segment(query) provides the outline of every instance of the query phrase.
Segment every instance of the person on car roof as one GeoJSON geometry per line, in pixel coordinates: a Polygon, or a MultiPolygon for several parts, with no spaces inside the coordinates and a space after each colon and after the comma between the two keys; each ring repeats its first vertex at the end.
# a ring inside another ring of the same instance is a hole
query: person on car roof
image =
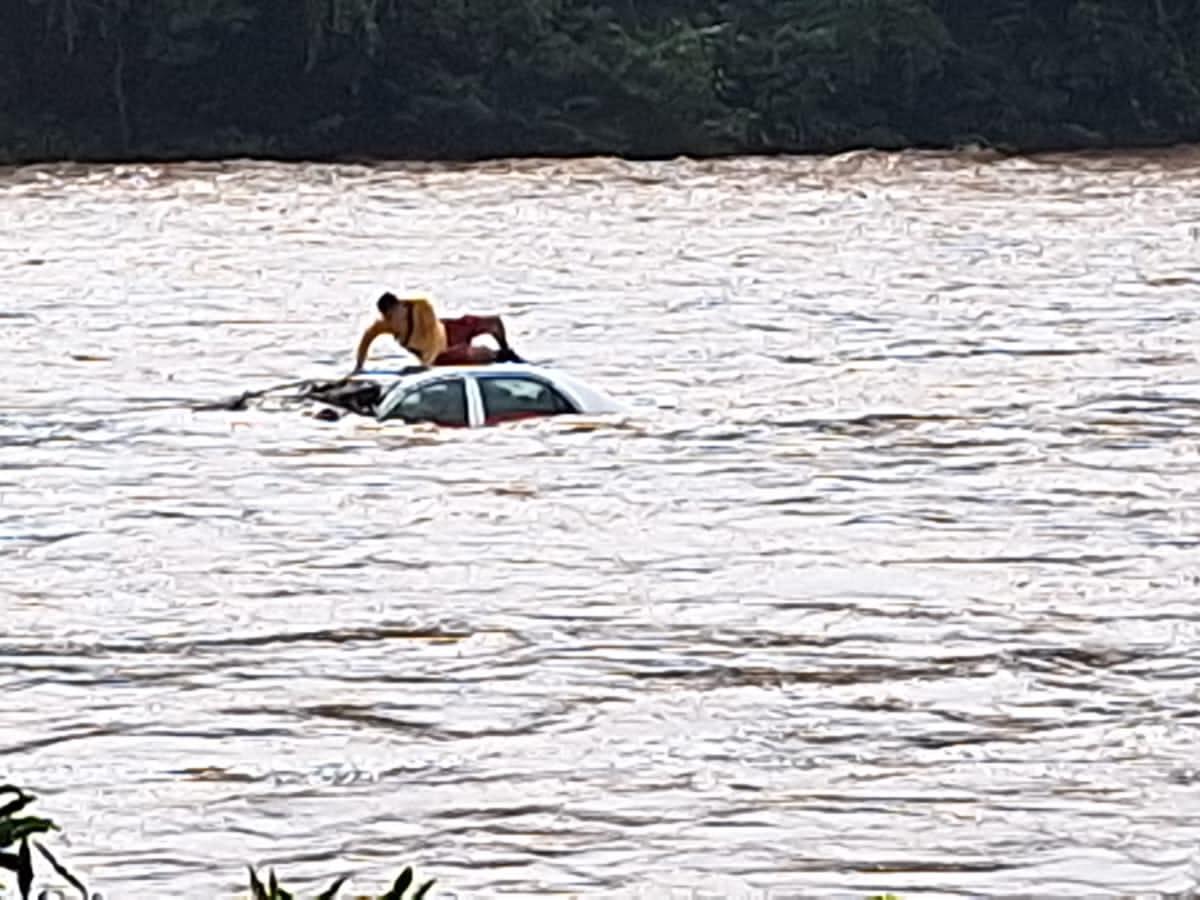
{"type": "Polygon", "coordinates": [[[505,329],[501,317],[472,315],[443,319],[438,317],[431,302],[423,297],[401,299],[387,291],[376,303],[380,317],[367,328],[359,342],[356,354],[355,373],[361,370],[373,340],[385,334],[391,334],[401,346],[418,357],[424,366],[439,366],[521,361],[508,345],[505,329]],[[499,345],[499,350],[472,344],[474,338],[486,335],[494,337],[499,345]]]}

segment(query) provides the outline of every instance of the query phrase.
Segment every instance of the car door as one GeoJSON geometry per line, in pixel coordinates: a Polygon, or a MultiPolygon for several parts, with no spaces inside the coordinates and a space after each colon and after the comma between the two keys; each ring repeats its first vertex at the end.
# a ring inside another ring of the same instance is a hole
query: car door
{"type": "Polygon", "coordinates": [[[400,420],[409,423],[429,422],[444,427],[469,427],[468,402],[465,381],[460,375],[421,383],[408,389],[381,417],[381,421],[400,420]]]}
{"type": "Polygon", "coordinates": [[[521,374],[482,374],[474,377],[479,390],[484,425],[493,425],[508,421],[574,413],[578,411],[562,392],[543,379],[521,374]]]}

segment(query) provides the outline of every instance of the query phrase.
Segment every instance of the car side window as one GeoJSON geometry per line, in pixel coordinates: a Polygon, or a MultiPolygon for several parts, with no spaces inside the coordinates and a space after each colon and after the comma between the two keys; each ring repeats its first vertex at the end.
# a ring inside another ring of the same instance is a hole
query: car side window
{"type": "Polygon", "coordinates": [[[461,378],[451,378],[416,387],[408,391],[387,417],[401,419],[408,423],[427,422],[450,427],[467,427],[468,419],[465,385],[461,378]]]}
{"type": "Polygon", "coordinates": [[[490,376],[477,378],[481,393],[487,421],[542,415],[552,415],[577,412],[573,406],[560,392],[550,385],[536,379],[517,376],[490,376]]]}

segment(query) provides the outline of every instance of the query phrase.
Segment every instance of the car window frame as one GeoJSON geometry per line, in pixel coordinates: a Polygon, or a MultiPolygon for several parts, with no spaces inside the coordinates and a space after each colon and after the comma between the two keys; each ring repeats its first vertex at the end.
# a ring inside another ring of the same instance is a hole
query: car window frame
{"type": "Polygon", "coordinates": [[[483,395],[483,382],[488,380],[497,381],[527,381],[544,387],[563,401],[567,407],[566,411],[554,413],[540,413],[530,412],[514,417],[512,421],[532,417],[550,417],[560,415],[579,415],[580,405],[572,395],[551,380],[540,375],[527,372],[489,372],[473,374],[472,380],[478,396],[478,415],[480,424],[486,424],[489,419],[487,407],[483,395]]]}
{"type": "Polygon", "coordinates": [[[416,383],[401,388],[399,397],[388,408],[388,414],[380,421],[387,422],[398,422],[409,425],[430,424],[440,427],[455,428],[474,427],[474,411],[472,401],[471,380],[460,373],[455,373],[438,377],[423,379],[416,383]],[[429,420],[411,422],[398,413],[406,398],[415,393],[427,390],[440,384],[451,384],[457,381],[463,389],[465,419],[462,424],[449,425],[429,420]]]}

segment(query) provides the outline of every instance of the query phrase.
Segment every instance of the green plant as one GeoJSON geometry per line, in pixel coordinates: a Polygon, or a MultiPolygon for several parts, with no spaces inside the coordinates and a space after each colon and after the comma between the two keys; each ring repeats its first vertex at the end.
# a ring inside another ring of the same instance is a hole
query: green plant
{"type": "Polygon", "coordinates": [[[60,830],[51,820],[35,816],[23,816],[17,815],[34,801],[35,797],[12,785],[0,785],[0,799],[9,798],[0,808],[0,868],[16,874],[19,892],[23,900],[28,900],[34,881],[33,857],[30,851],[31,843],[61,877],[68,881],[87,900],[88,892],[85,886],[62,866],[49,850],[40,843],[31,841],[33,836],[60,830]],[[9,850],[15,846],[17,851],[9,850]]]}
{"type": "MultiPolygon", "coordinates": [[[[294,895],[278,885],[274,869],[270,871],[266,885],[259,879],[254,869],[250,866],[250,883],[253,900],[294,900],[294,895]]],[[[414,881],[413,871],[411,867],[406,867],[387,892],[374,900],[405,900],[405,893],[414,881]]],[[[325,891],[318,896],[317,900],[334,900],[348,876],[341,876],[325,891]]],[[[432,879],[421,886],[408,900],[422,900],[436,881],[432,879]]]]}

